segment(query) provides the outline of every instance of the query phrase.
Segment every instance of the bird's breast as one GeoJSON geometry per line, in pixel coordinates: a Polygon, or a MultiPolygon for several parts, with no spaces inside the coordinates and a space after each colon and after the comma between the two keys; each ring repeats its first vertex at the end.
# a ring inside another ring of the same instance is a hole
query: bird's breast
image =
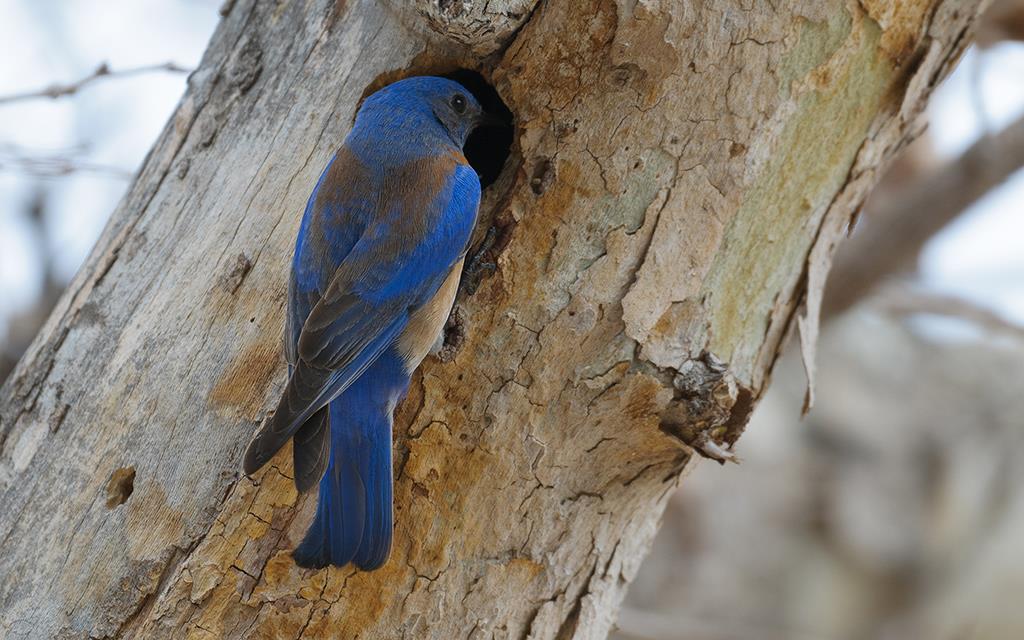
{"type": "Polygon", "coordinates": [[[406,328],[399,338],[396,345],[398,351],[404,360],[407,372],[411,373],[422,361],[430,351],[440,335],[453,304],[458,287],[464,259],[460,259],[452,268],[448,275],[432,299],[417,309],[412,315],[406,328]]]}

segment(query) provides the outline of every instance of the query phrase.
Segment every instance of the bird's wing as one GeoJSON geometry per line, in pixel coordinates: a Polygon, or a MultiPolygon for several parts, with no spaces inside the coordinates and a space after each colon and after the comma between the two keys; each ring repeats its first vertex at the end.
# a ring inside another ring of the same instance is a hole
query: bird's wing
{"type": "MultiPolygon", "coordinates": [[[[362,235],[376,211],[377,193],[371,173],[347,145],[343,145],[324,169],[308,201],[297,238],[289,282],[284,349],[290,378],[298,361],[297,344],[304,322],[332,280],[337,264],[344,260],[362,235]]],[[[296,486],[301,493],[309,490],[319,481],[329,461],[330,441],[328,409],[325,405],[294,433],[293,464],[296,486]]]]}
{"type": "Polygon", "coordinates": [[[337,265],[347,257],[374,217],[377,201],[375,190],[367,168],[344,144],[323,171],[308,201],[297,238],[289,282],[284,345],[286,360],[293,367],[298,361],[297,342],[304,323],[313,307],[317,304],[333,278],[337,265]]]}
{"type": "MultiPolygon", "coordinates": [[[[337,270],[329,285],[304,322],[297,341],[296,363],[276,413],[256,437],[246,455],[245,469],[248,474],[262,466],[310,416],[339,395],[397,339],[408,322],[410,313],[432,298],[457,260],[464,254],[474,225],[480,197],[479,179],[471,168],[441,156],[429,166],[420,161],[418,171],[440,173],[433,188],[420,190],[420,196],[384,193],[381,200],[390,204],[366,229],[337,270]]],[[[429,176],[393,180],[393,184],[400,188],[431,180],[429,176]]]]}

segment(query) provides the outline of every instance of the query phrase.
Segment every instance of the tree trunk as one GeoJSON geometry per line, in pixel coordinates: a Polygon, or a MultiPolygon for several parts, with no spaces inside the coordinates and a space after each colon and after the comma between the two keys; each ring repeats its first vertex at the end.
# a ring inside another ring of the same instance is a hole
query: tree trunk
{"type": "Polygon", "coordinates": [[[231,2],[186,95],[88,261],[3,390],[0,471],[0,634],[10,638],[77,637],[601,638],[609,631],[625,589],[655,534],[665,501],[698,448],[723,458],[741,431],[805,297],[805,335],[813,336],[815,307],[833,248],[883,165],[906,141],[928,94],[964,49],[981,1],[927,0],[906,3],[821,1],[774,8],[768,3],[585,2],[514,0],[485,3],[261,2],[231,2]],[[343,138],[362,94],[400,76],[476,69],[492,82],[516,117],[516,144],[501,176],[485,193],[478,243],[497,267],[460,295],[443,360],[428,358],[395,420],[396,530],[392,558],[381,571],[299,570],[288,555],[312,517],[315,499],[293,490],[287,451],[253,481],[239,475],[240,453],[284,385],[281,340],[286,274],[301,211],[320,170],[343,138]]]}

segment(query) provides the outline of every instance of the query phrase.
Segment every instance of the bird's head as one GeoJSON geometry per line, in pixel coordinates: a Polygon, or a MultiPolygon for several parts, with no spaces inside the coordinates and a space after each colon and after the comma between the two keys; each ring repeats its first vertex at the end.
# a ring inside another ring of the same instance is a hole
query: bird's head
{"type": "Polygon", "coordinates": [[[458,82],[439,77],[423,76],[403,79],[379,90],[367,98],[360,110],[358,118],[371,118],[380,126],[395,126],[412,125],[418,127],[439,128],[461,149],[470,133],[474,128],[491,120],[471,93],[458,82]]]}

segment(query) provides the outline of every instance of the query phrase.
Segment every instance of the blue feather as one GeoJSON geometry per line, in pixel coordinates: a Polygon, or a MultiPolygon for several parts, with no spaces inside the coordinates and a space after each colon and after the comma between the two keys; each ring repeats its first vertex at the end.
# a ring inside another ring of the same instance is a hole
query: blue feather
{"type": "Polygon", "coordinates": [[[303,541],[293,554],[298,565],[308,567],[341,566],[350,562],[365,570],[377,568],[387,559],[392,539],[392,493],[391,436],[393,407],[408,386],[408,377],[400,360],[392,351],[380,358],[340,396],[330,403],[331,439],[331,458],[320,484],[317,514],[303,541]]]}

